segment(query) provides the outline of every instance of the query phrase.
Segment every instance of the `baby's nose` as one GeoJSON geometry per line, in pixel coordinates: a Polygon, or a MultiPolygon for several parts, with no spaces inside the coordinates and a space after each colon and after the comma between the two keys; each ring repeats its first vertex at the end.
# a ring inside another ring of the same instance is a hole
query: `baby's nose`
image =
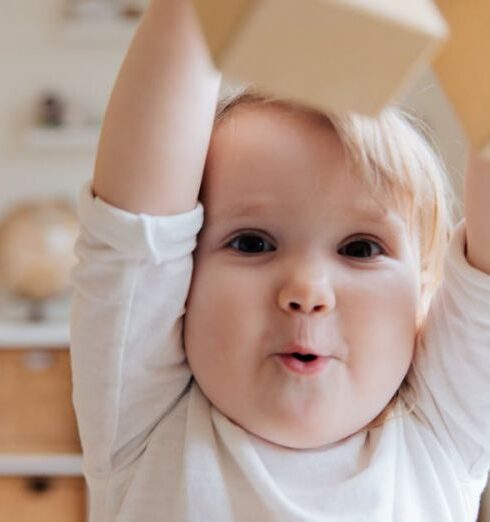
{"type": "Polygon", "coordinates": [[[303,302],[290,301],[288,304],[289,309],[293,311],[298,311],[304,313],[320,312],[327,311],[327,305],[322,303],[312,305],[306,304],[303,302]]]}
{"type": "Polygon", "coordinates": [[[297,281],[290,281],[284,285],[279,294],[279,306],[285,311],[289,313],[318,314],[325,314],[330,312],[335,306],[335,295],[331,284],[325,279],[318,281],[303,282],[297,281]]]}

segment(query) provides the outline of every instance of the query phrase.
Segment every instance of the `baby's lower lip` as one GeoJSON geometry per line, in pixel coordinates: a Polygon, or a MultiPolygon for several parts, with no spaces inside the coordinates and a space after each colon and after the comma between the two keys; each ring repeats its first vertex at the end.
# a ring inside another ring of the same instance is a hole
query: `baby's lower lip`
{"type": "Polygon", "coordinates": [[[318,356],[315,360],[308,362],[304,362],[296,358],[290,354],[278,354],[277,357],[282,364],[284,366],[289,370],[299,374],[309,375],[318,373],[324,369],[331,357],[322,356],[318,356]]]}

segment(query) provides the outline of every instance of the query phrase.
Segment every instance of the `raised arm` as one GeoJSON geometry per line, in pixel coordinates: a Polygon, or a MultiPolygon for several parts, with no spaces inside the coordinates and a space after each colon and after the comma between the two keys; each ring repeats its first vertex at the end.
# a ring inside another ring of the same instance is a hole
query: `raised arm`
{"type": "Polygon", "coordinates": [[[144,213],[154,215],[168,215],[182,213],[195,207],[210,138],[219,89],[220,75],[213,67],[191,0],[152,0],[141,21],[118,75],[105,116],[96,160],[93,189],[98,196],[112,205],[134,213],[144,213]]]}
{"type": "MultiPolygon", "coordinates": [[[[92,493],[93,505],[104,509],[112,480],[100,480],[123,468],[127,479],[155,426],[177,403],[191,379],[181,339],[181,328],[192,271],[192,253],[202,221],[202,208],[196,204],[212,128],[221,77],[212,67],[190,0],[152,0],[138,28],[119,73],[106,113],[98,152],[92,190],[100,197],[94,198],[87,184],[80,193],[79,210],[82,225],[76,247],[78,262],[72,273],[74,292],[71,309],[71,355],[74,403],[84,454],[84,468],[92,493]]],[[[105,510],[103,515],[92,514],[91,519],[113,519],[105,510]]],[[[119,500],[111,498],[111,506],[117,511],[119,500]]]]}
{"type": "Polygon", "coordinates": [[[432,430],[451,457],[455,467],[461,477],[480,478],[482,487],[486,480],[490,463],[490,402],[489,397],[490,367],[490,209],[488,204],[490,195],[490,162],[482,158],[475,149],[470,149],[469,161],[465,178],[465,219],[460,221],[454,231],[446,259],[443,282],[433,299],[426,324],[415,352],[413,370],[410,376],[411,388],[416,390],[416,411],[423,413],[418,417],[428,419],[432,430]]]}
{"type": "Polygon", "coordinates": [[[487,160],[480,156],[475,150],[471,149],[468,167],[465,179],[465,210],[467,245],[467,251],[466,256],[470,264],[475,268],[485,273],[490,275],[490,160],[487,160]]]}

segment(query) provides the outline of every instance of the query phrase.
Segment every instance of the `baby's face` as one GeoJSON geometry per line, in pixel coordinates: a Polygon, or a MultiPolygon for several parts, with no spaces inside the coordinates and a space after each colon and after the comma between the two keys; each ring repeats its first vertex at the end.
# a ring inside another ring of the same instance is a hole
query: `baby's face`
{"type": "Polygon", "coordinates": [[[410,365],[414,346],[419,288],[418,255],[403,219],[394,212],[383,213],[370,197],[366,188],[348,174],[341,146],[334,132],[301,116],[288,115],[275,108],[240,107],[216,130],[211,143],[202,199],[205,209],[205,222],[195,253],[193,278],[187,304],[184,328],[185,347],[190,367],[203,392],[219,411],[245,430],[272,443],[294,448],[312,448],[333,443],[362,429],[382,411],[400,385],[410,365]],[[283,355],[297,351],[295,344],[324,357],[313,366],[283,355]]]}

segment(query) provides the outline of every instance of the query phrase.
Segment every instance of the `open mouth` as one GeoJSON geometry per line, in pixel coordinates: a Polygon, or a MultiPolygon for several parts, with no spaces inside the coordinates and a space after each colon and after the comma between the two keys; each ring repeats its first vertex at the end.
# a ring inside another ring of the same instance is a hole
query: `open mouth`
{"type": "Polygon", "coordinates": [[[296,359],[303,362],[311,362],[317,359],[319,357],[318,356],[311,354],[307,354],[293,353],[289,355],[293,356],[296,359]]]}
{"type": "Polygon", "coordinates": [[[315,374],[321,372],[326,366],[331,357],[319,356],[312,354],[303,354],[296,352],[292,353],[278,354],[278,360],[289,370],[295,373],[307,375],[315,374]]]}

